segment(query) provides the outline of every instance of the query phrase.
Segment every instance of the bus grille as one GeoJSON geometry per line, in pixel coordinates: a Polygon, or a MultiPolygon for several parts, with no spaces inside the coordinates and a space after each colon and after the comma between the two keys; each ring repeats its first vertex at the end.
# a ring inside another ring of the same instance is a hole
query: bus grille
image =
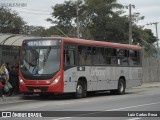
{"type": "Polygon", "coordinates": [[[35,89],[38,89],[42,91],[40,92],[46,92],[48,90],[48,86],[37,87],[33,86],[27,86],[27,89],[30,91],[34,92],[35,89]]]}

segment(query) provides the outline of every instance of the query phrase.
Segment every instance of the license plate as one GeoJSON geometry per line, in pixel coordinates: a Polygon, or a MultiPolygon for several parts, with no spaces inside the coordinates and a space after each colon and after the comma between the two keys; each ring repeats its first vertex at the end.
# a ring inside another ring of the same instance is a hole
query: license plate
{"type": "Polygon", "coordinates": [[[41,92],[41,90],[39,89],[34,89],[34,92],[41,92]]]}

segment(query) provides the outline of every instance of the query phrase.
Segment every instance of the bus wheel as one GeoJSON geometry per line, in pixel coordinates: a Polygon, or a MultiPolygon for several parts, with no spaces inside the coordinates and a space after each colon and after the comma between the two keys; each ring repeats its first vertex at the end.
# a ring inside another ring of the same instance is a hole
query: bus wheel
{"type": "Polygon", "coordinates": [[[78,81],[76,88],[76,92],[74,96],[75,96],[75,98],[79,99],[86,96],[86,93],[85,86],[84,82],[80,81],[78,81]]]}
{"type": "Polygon", "coordinates": [[[126,87],[124,79],[120,79],[118,83],[117,95],[118,93],[120,95],[125,93],[125,89],[126,87]]]}
{"type": "Polygon", "coordinates": [[[125,93],[126,86],[125,83],[124,79],[120,78],[118,84],[118,89],[117,90],[113,90],[109,91],[112,93],[110,94],[116,94],[121,95],[125,93]]]}

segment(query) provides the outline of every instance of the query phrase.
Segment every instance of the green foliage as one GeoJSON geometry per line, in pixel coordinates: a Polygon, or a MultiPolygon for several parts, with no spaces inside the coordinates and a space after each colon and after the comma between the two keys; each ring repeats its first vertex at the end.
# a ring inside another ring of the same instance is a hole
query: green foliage
{"type": "Polygon", "coordinates": [[[58,25],[61,26],[61,25],[65,26],[69,27],[67,26],[72,26],[73,17],[74,19],[76,16],[76,8],[75,3],[74,3],[71,1],[65,1],[65,3],[63,4],[58,4],[53,7],[52,8],[54,12],[53,11],[52,16],[56,18],[56,20],[48,19],[46,20],[48,21],[58,25]]]}
{"type": "Polygon", "coordinates": [[[19,34],[21,30],[25,24],[25,23],[20,16],[17,16],[19,15],[15,12],[10,10],[10,9],[2,7],[0,7],[0,33],[10,33],[19,34]]]}
{"type": "MultiPolygon", "coordinates": [[[[53,35],[51,36],[58,36],[56,35],[64,37],[69,37],[64,33],[68,33],[68,36],[71,32],[71,31],[70,27],[64,26],[60,25],[62,26],[58,25],[60,26],[53,26],[47,29],[46,28],[46,32],[47,34],[45,35],[49,36],[53,35]],[[69,32],[69,30],[70,30],[70,31],[69,32]]],[[[71,35],[70,34],[70,36],[71,36],[71,35]]]]}
{"type": "Polygon", "coordinates": [[[116,1],[118,0],[85,0],[85,6],[86,10],[88,13],[88,15],[94,17],[92,16],[97,17],[97,16],[101,17],[105,17],[107,16],[116,14],[117,13],[112,10],[115,9],[120,9],[124,7],[120,4],[119,5],[116,1]]]}
{"type": "Polygon", "coordinates": [[[98,18],[93,21],[94,23],[90,25],[90,28],[91,32],[96,40],[100,40],[112,42],[126,43],[129,41],[125,41],[128,39],[128,21],[127,23],[126,18],[121,17],[117,16],[116,16],[112,17],[113,18],[107,17],[102,19],[98,19],[98,18]],[[102,37],[103,35],[103,39],[102,37]]]}
{"type": "Polygon", "coordinates": [[[30,25],[32,26],[25,25],[22,29],[20,33],[26,35],[39,36],[46,36],[47,32],[46,34],[46,29],[44,27],[40,26],[36,26],[30,25]]]}
{"type": "MultiPolygon", "coordinates": [[[[84,1],[79,0],[78,3],[76,2],[71,1],[67,1],[63,4],[57,4],[56,6],[52,7],[53,11],[52,16],[57,19],[53,19],[49,18],[46,20],[53,23],[57,26],[62,28],[62,26],[66,28],[67,27],[69,28],[67,32],[65,29],[65,33],[69,35],[70,35],[70,31],[73,31],[71,36],[76,36],[76,31],[75,33],[76,27],[76,21],[77,19],[76,8],[78,4],[78,14],[80,25],[80,33],[82,33],[82,36],[83,38],[100,40],[105,40],[111,36],[112,36],[111,33],[114,34],[113,33],[113,29],[109,22],[112,22],[111,17],[115,16],[113,15],[118,15],[118,12],[113,12],[113,9],[122,8],[124,7],[116,2],[116,0],[82,0],[84,1]],[[110,31],[107,30],[112,30],[110,34],[110,31]],[[74,32],[75,35],[73,35],[74,32]],[[105,24],[106,26],[103,25],[105,24]]],[[[114,37],[110,38],[111,39],[114,37]]]]}
{"type": "Polygon", "coordinates": [[[156,43],[156,37],[155,37],[150,29],[144,29],[141,27],[139,27],[135,25],[133,27],[133,44],[137,44],[138,43],[142,46],[143,50],[143,56],[146,57],[155,57],[157,53],[157,50],[155,46],[154,45],[155,41],[156,43]]]}
{"type": "Polygon", "coordinates": [[[133,43],[136,43],[134,44],[139,43],[142,45],[146,45],[147,44],[151,45],[156,42],[156,38],[153,34],[151,30],[152,29],[144,29],[141,27],[139,27],[135,25],[133,27],[133,43]]]}

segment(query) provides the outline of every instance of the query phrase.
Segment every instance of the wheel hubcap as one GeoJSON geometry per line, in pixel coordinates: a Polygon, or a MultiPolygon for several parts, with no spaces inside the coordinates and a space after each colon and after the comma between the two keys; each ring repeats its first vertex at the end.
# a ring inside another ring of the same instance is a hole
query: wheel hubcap
{"type": "Polygon", "coordinates": [[[123,83],[121,81],[120,83],[120,92],[122,93],[124,89],[123,83]]]}
{"type": "Polygon", "coordinates": [[[82,94],[83,90],[81,85],[78,85],[77,88],[77,92],[78,94],[82,94]]]}

